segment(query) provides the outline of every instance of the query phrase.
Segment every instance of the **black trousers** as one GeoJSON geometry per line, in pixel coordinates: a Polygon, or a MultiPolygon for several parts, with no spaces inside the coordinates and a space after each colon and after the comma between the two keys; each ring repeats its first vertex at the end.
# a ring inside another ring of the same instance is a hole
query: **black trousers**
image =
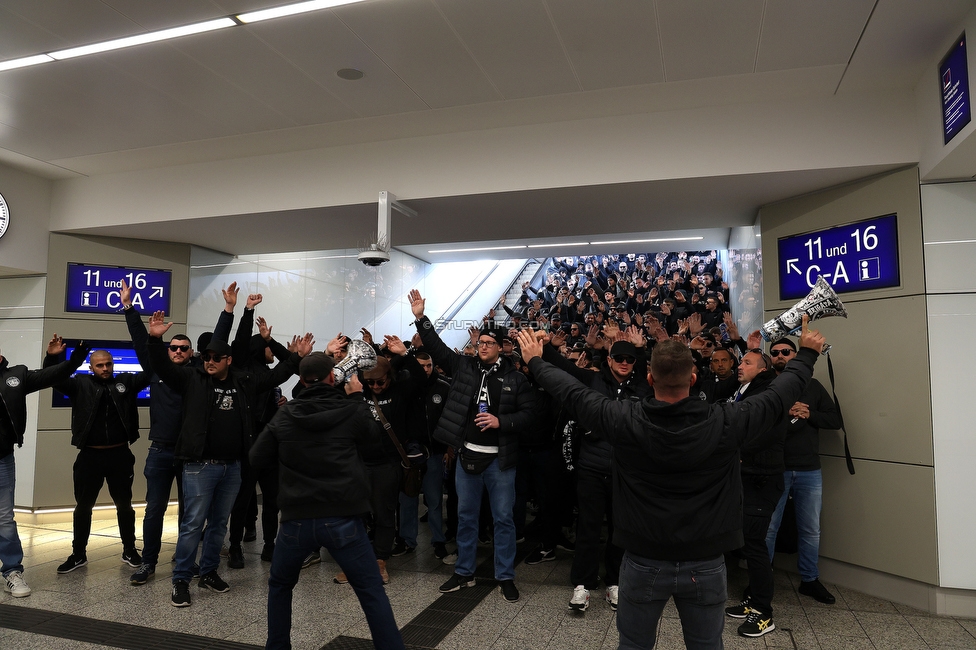
{"type": "Polygon", "coordinates": [[[784,489],[783,472],[775,474],[742,474],[743,492],[743,531],[745,543],[742,549],[742,556],[746,559],[749,578],[749,591],[751,595],[751,607],[769,616],[772,615],[772,600],[774,592],[773,572],[766,540],[771,518],[784,489]]]}
{"type": "Polygon", "coordinates": [[[605,575],[605,584],[609,586],[618,585],[620,568],[624,550],[612,544],[613,525],[612,520],[612,482],[610,474],[605,474],[584,468],[579,468],[577,480],[578,517],[575,555],[571,571],[571,581],[573,585],[583,585],[588,589],[594,589],[599,586],[600,539],[603,521],[605,515],[608,523],[608,540],[604,549],[605,575]]]}
{"type": "Polygon", "coordinates": [[[73,466],[73,482],[76,505],[73,515],[73,554],[85,555],[91,529],[92,512],[103,484],[107,483],[110,495],[116,507],[121,540],[125,549],[135,548],[135,513],[131,505],[133,478],[135,459],[128,445],[107,449],[81,448],[73,466]]]}
{"type": "Polygon", "coordinates": [[[366,466],[368,476],[371,486],[371,495],[370,500],[374,523],[373,549],[377,559],[388,560],[391,556],[393,546],[396,533],[396,518],[399,508],[399,498],[402,469],[399,461],[392,461],[385,464],[366,466]]]}
{"type": "Polygon", "coordinates": [[[241,461],[242,484],[231,512],[229,528],[229,541],[231,545],[239,545],[242,541],[246,524],[254,521],[249,512],[253,505],[256,509],[255,486],[260,484],[262,492],[262,531],[264,544],[273,544],[277,535],[279,510],[277,504],[279,485],[279,475],[278,462],[260,470],[251,467],[245,456],[241,461]]]}

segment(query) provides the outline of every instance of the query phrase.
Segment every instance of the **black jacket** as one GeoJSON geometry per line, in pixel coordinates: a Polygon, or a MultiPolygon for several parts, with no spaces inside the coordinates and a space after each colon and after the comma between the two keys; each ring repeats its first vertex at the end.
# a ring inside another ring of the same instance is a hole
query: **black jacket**
{"type": "Polygon", "coordinates": [[[51,363],[46,358],[44,368],[39,370],[30,370],[24,365],[9,365],[9,360],[5,357],[0,360],[0,399],[10,419],[9,425],[16,438],[8,443],[22,448],[27,419],[26,395],[55,385],[68,379],[73,372],[83,363],[88,353],[88,348],[78,347],[73,352],[70,359],[57,364],[57,357],[51,357],[51,363]]]}
{"type": "MultiPolygon", "coordinates": [[[[430,320],[425,317],[417,321],[417,328],[426,351],[430,354],[433,361],[453,377],[446,404],[434,434],[434,438],[456,449],[462,447],[465,428],[474,413],[474,402],[481,380],[480,362],[477,357],[469,357],[458,354],[446,346],[434,330],[430,320]]],[[[497,375],[503,379],[498,417],[500,425],[498,430],[499,444],[499,467],[502,471],[516,466],[517,460],[519,435],[530,426],[534,407],[534,391],[523,374],[517,370],[510,360],[502,357],[502,364],[497,375]]]]}
{"type": "Polygon", "coordinates": [[[798,400],[809,406],[810,415],[808,419],[799,419],[794,423],[789,415],[784,444],[784,462],[786,470],[799,471],[813,471],[821,468],[819,449],[819,429],[835,430],[842,427],[842,419],[830,395],[819,381],[812,379],[798,400]]]}
{"type": "Polygon", "coordinates": [[[710,558],[742,546],[742,490],[738,450],[754,431],[765,430],[779,421],[798,397],[811,376],[817,356],[812,350],[802,349],[767,390],[753,398],[735,403],[709,405],[693,396],[672,404],[646,397],[641,403],[612,401],[584,386],[540,359],[533,359],[529,366],[537,380],[585,426],[604,432],[614,446],[613,489],[614,544],[638,555],[659,560],[684,561],[710,558]]]}
{"type": "MultiPolygon", "coordinates": [[[[630,376],[623,382],[616,382],[606,361],[602,363],[599,372],[578,368],[570,361],[559,354],[552,345],[544,346],[543,359],[568,373],[589,388],[612,400],[638,402],[652,393],[646,379],[647,371],[646,353],[643,348],[638,350],[638,359],[630,376]]],[[[578,467],[607,475],[611,472],[612,456],[612,443],[598,430],[587,430],[582,437],[577,463],[578,467]]]]}
{"type": "MultiPolygon", "coordinates": [[[[772,475],[781,474],[785,469],[783,453],[788,417],[787,412],[794,403],[790,403],[781,419],[768,428],[751,431],[751,439],[741,448],[741,470],[743,474],[755,474],[772,475]]],[[[752,380],[743,394],[743,400],[767,391],[776,376],[774,371],[770,369],[761,372],[752,380]]]]}
{"type": "Polygon", "coordinates": [[[257,438],[249,453],[251,466],[259,470],[278,462],[280,471],[278,501],[282,521],[328,517],[355,516],[370,511],[370,485],[362,456],[378,443],[375,430],[371,425],[372,418],[365,403],[348,399],[341,390],[326,384],[321,383],[305,388],[299,397],[282,406],[257,438]]]}
{"type": "MultiPolygon", "coordinates": [[[[106,394],[113,402],[121,419],[129,445],[139,438],[139,418],[136,400],[137,394],[149,384],[150,373],[146,370],[136,373],[117,373],[112,379],[104,380],[97,378],[93,375],[70,377],[56,384],[55,388],[71,398],[71,444],[79,449],[85,447],[88,435],[95,419],[98,406],[106,394]]],[[[44,367],[55,365],[60,359],[49,354],[45,359],[44,367]]]]}
{"type": "MultiPolygon", "coordinates": [[[[155,373],[150,374],[150,424],[149,439],[168,447],[175,446],[182,424],[182,396],[169,386],[155,373]]],[[[141,363],[148,364],[147,342],[149,337],[147,329],[137,309],[133,307],[124,311],[129,334],[141,363]]],[[[231,329],[233,314],[221,310],[213,335],[214,340],[226,341],[231,329]]],[[[202,363],[195,357],[189,360],[186,367],[199,367],[202,363]]],[[[143,369],[149,369],[146,364],[143,369]]]]}
{"type": "MultiPolygon", "coordinates": [[[[176,447],[176,456],[185,460],[202,460],[205,449],[214,400],[214,389],[212,377],[201,367],[191,368],[174,365],[167,355],[163,341],[155,337],[150,337],[147,344],[151,369],[182,397],[183,414],[180,434],[176,447]]],[[[292,354],[289,360],[278,364],[271,372],[259,376],[230,366],[228,378],[232,381],[242,405],[242,449],[249,450],[254,424],[253,406],[258,393],[280,384],[297,372],[299,359],[297,354],[292,354]]]]}

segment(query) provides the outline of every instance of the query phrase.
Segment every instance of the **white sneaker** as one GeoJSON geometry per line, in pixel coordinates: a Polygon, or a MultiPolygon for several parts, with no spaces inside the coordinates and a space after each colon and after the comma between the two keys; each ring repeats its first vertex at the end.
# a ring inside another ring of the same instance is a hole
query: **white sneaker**
{"type": "Polygon", "coordinates": [[[590,593],[588,589],[586,589],[584,585],[577,585],[574,589],[573,597],[569,602],[569,608],[574,610],[583,612],[588,608],[590,593]]]}
{"type": "Polygon", "coordinates": [[[618,605],[618,588],[617,584],[612,586],[608,586],[606,592],[606,600],[609,604],[612,610],[616,612],[618,605]]]}
{"type": "Polygon", "coordinates": [[[10,593],[15,598],[31,596],[32,591],[24,579],[21,571],[12,571],[5,578],[4,591],[10,593]]]}
{"type": "Polygon", "coordinates": [[[441,560],[443,564],[448,565],[455,565],[458,559],[458,555],[457,550],[453,552],[449,553],[441,560]]]}

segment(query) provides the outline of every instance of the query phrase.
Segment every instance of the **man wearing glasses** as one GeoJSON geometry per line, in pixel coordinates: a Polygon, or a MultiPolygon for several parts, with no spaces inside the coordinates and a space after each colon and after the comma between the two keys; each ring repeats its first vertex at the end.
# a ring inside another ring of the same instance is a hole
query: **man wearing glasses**
{"type": "MultiPolygon", "coordinates": [[[[154,372],[150,378],[150,444],[144,470],[146,481],[146,506],[143,524],[143,550],[141,567],[129,578],[132,585],[142,585],[154,576],[160,550],[164,516],[167,509],[174,479],[177,485],[179,520],[182,520],[183,501],[182,474],[176,463],[175,450],[182,419],[182,399],[180,394],[165,384],[154,372]]],[[[132,306],[131,289],[123,282],[121,298],[130,338],[140,355],[145,355],[149,335],[138,311],[132,306]]],[[[183,367],[198,367],[202,364],[194,355],[191,341],[185,334],[175,334],[166,348],[170,361],[175,365],[183,367]]],[[[219,317],[214,336],[225,341],[230,333],[237,293],[236,282],[224,294],[226,306],[219,317]]]]}
{"type": "MultiPolygon", "coordinates": [[[[603,520],[606,515],[608,523],[608,538],[604,552],[606,600],[612,610],[616,610],[618,603],[619,570],[624,550],[613,543],[612,463],[613,447],[602,430],[586,430],[581,440],[577,482],[578,516],[575,554],[570,576],[574,590],[568,606],[575,611],[584,612],[589,608],[590,591],[599,587],[600,541],[603,520]]],[[[586,386],[611,400],[638,402],[652,393],[646,380],[647,364],[644,338],[635,329],[629,331],[629,340],[619,340],[613,343],[607,359],[596,373],[579,367],[563,358],[552,344],[544,346],[543,359],[571,375],[586,386]]],[[[554,559],[554,549],[542,548],[543,559],[554,559]]]]}
{"type": "Polygon", "coordinates": [[[410,290],[409,300],[424,347],[433,360],[453,378],[443,412],[433,435],[436,439],[460,450],[455,478],[458,497],[457,561],[454,575],[439,588],[443,594],[475,585],[474,575],[477,551],[479,518],[482,494],[487,489],[494,525],[494,574],[506,602],[518,602],[520,595],[514,583],[516,541],[513,509],[515,500],[515,481],[519,435],[530,428],[534,414],[534,391],[525,377],[510,359],[501,356],[502,342],[508,334],[487,324],[478,335],[476,357],[458,356],[441,340],[424,314],[425,301],[417,290],[410,290]]]}
{"type": "MultiPolygon", "coordinates": [[[[819,580],[818,564],[823,483],[819,452],[819,429],[840,429],[842,420],[830,395],[816,379],[812,379],[798,400],[790,409],[784,445],[784,491],[772,516],[766,540],[770,558],[774,556],[776,540],[788,496],[792,493],[794,501],[798,539],[798,568],[801,578],[799,593],[813,598],[822,603],[833,604],[836,599],[819,580]]],[[[779,376],[796,353],[795,345],[790,339],[781,339],[771,345],[770,354],[774,371],[779,376]]]]}
{"type": "Polygon", "coordinates": [[[161,338],[173,324],[164,322],[163,312],[156,311],[149,321],[148,353],[151,369],[182,397],[184,416],[175,452],[176,457],[183,460],[184,513],[176,549],[176,566],[173,573],[172,606],[185,608],[191,604],[189,585],[194,573],[193,566],[205,522],[207,526],[200,562],[200,586],[220,594],[230,589],[217,573],[220,549],[226,532],[228,518],[241,484],[240,459],[248,452],[257,394],[279,385],[298,370],[299,357],[310,353],[310,341],[300,341],[299,351],[267,373],[259,376],[232,366],[231,346],[214,337],[201,355],[203,368],[179,366],[170,359],[161,338]]]}

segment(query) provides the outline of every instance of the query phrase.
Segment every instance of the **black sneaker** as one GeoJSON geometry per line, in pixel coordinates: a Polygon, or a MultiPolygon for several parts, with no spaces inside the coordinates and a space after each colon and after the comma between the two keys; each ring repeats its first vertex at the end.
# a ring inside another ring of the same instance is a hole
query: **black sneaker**
{"type": "Polygon", "coordinates": [[[752,638],[756,638],[764,635],[776,629],[771,616],[767,616],[754,609],[751,609],[744,623],[738,627],[737,631],[739,635],[752,638]]]}
{"type": "Polygon", "coordinates": [[[124,550],[121,556],[121,562],[130,566],[130,567],[137,568],[141,567],[142,563],[142,559],[137,549],[133,547],[132,549],[124,550]]]}
{"type": "Polygon", "coordinates": [[[142,564],[137,572],[132,575],[129,582],[133,585],[143,585],[155,574],[155,567],[147,564],[142,564]]]}
{"type": "Polygon", "coordinates": [[[809,596],[822,603],[827,604],[833,604],[837,601],[835,598],[818,579],[808,582],[801,582],[798,590],[800,594],[809,596]]]}
{"type": "Polygon", "coordinates": [[[275,548],[275,544],[273,543],[265,543],[260,557],[262,561],[270,562],[272,561],[275,548]]]}
{"type": "Polygon", "coordinates": [[[315,564],[321,563],[322,559],[321,560],[320,550],[310,553],[303,561],[301,569],[305,569],[315,564]]]}
{"type": "Polygon", "coordinates": [[[753,611],[750,607],[751,597],[747,595],[738,605],[726,608],[726,615],[733,618],[745,618],[753,611]]]}
{"type": "Polygon", "coordinates": [[[198,564],[194,563],[191,568],[192,572],[192,578],[196,579],[200,577],[200,568],[198,564]]]}
{"type": "Polygon", "coordinates": [[[476,579],[472,576],[462,576],[456,573],[454,573],[450,579],[439,587],[439,591],[442,593],[454,592],[466,587],[474,587],[476,584],[476,579]]]}
{"type": "Polygon", "coordinates": [[[201,577],[199,581],[199,587],[208,589],[217,593],[226,593],[229,589],[229,585],[219,577],[216,571],[211,571],[201,577]]]}
{"type": "Polygon", "coordinates": [[[407,546],[403,540],[398,540],[392,550],[391,555],[396,557],[415,552],[415,548],[407,546]]]}
{"type": "Polygon", "coordinates": [[[524,561],[525,565],[532,565],[555,560],[555,549],[546,549],[541,546],[528,555],[524,561]]]}
{"type": "Polygon", "coordinates": [[[57,571],[58,574],[66,574],[71,572],[78,568],[87,564],[87,555],[71,554],[64,563],[58,566],[57,571]]]}
{"type": "Polygon", "coordinates": [[[242,547],[239,545],[231,545],[229,549],[228,556],[227,567],[234,569],[240,569],[244,568],[245,564],[242,547]]]}
{"type": "Polygon", "coordinates": [[[556,548],[567,552],[574,553],[575,551],[575,544],[564,537],[564,538],[557,543],[556,548]]]}
{"type": "Polygon", "coordinates": [[[520,597],[520,593],[514,584],[514,580],[503,580],[499,582],[499,587],[504,599],[508,602],[513,603],[518,601],[520,597]]]}
{"type": "Polygon", "coordinates": [[[448,555],[448,551],[444,542],[434,542],[433,544],[435,557],[442,560],[448,555]]]}
{"type": "Polygon", "coordinates": [[[256,533],[256,529],[252,528],[247,528],[244,533],[242,541],[245,542],[250,542],[255,541],[257,537],[256,533]]]}
{"type": "Polygon", "coordinates": [[[183,580],[178,580],[173,583],[171,602],[174,607],[187,607],[191,605],[191,599],[188,582],[183,580]]]}

